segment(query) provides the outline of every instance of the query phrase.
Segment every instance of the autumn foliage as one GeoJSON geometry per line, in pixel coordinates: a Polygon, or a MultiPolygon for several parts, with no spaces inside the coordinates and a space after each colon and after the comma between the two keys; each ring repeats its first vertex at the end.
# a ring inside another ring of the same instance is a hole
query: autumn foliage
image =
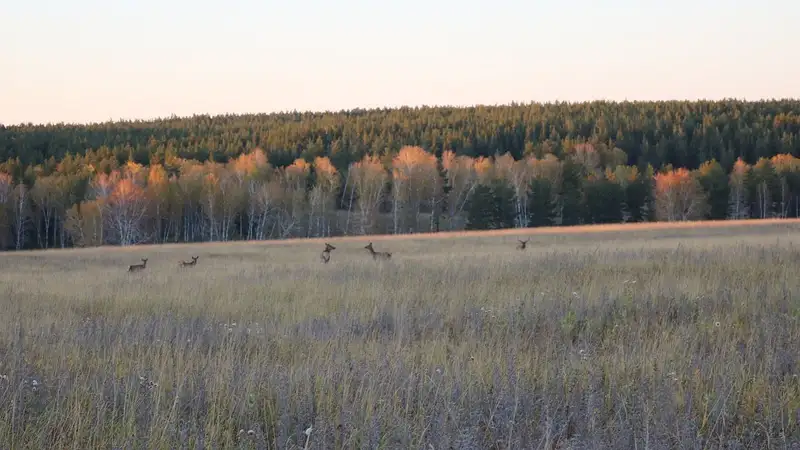
{"type": "Polygon", "coordinates": [[[99,167],[67,161],[49,173],[37,172],[32,183],[0,171],[0,244],[4,248],[116,245],[358,235],[378,233],[408,233],[488,227],[521,227],[587,223],[636,222],[650,220],[674,221],[758,217],[800,217],[800,160],[788,153],[760,159],[752,166],[738,158],[728,174],[714,159],[694,170],[666,167],[656,173],[651,166],[625,165],[618,148],[582,143],[569,150],[565,160],[551,153],[529,154],[517,160],[509,153],[472,157],[445,150],[440,157],[420,146],[402,146],[394,156],[368,154],[340,170],[329,157],[297,158],[283,166],[272,166],[269,154],[258,147],[226,162],[200,162],[173,156],[147,166],[131,161],[99,167]]]}
{"type": "Polygon", "coordinates": [[[655,196],[657,217],[661,220],[671,221],[700,220],[705,212],[705,198],[699,182],[693,173],[684,168],[681,168],[660,173],[655,176],[655,196]]]}

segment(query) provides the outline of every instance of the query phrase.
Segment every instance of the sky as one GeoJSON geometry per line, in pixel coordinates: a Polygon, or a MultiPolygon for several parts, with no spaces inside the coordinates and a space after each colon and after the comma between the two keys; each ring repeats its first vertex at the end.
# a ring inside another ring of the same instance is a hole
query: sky
{"type": "Polygon", "coordinates": [[[261,0],[114,0],[0,0],[0,123],[81,123],[203,114],[254,113],[427,105],[463,105],[596,100],[747,99],[800,97],[800,60],[796,30],[800,23],[800,0],[573,0],[567,1],[457,0],[261,0]]]}

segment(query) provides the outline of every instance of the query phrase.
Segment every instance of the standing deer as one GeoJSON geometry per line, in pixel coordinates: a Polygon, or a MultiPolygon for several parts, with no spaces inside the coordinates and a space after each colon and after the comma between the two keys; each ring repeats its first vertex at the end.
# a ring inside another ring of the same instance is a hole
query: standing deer
{"type": "Polygon", "coordinates": [[[183,267],[192,266],[196,265],[198,258],[197,256],[193,256],[191,257],[192,261],[191,262],[185,261],[180,261],[180,267],[183,267]]]}
{"type": "Polygon", "coordinates": [[[333,246],[327,243],[326,242],[325,247],[325,248],[322,252],[320,256],[320,257],[323,262],[324,263],[328,263],[330,260],[330,253],[331,251],[336,249],[337,248],[333,246]]]}
{"type": "Polygon", "coordinates": [[[130,272],[139,271],[145,269],[148,259],[146,258],[142,258],[142,264],[134,264],[129,266],[128,271],[130,272]]]}
{"type": "Polygon", "coordinates": [[[527,243],[530,241],[530,238],[524,241],[518,239],[519,244],[517,245],[517,249],[520,250],[525,250],[526,248],[527,243]]]}
{"type": "Polygon", "coordinates": [[[370,242],[365,248],[370,252],[374,260],[381,259],[387,259],[385,260],[391,259],[391,255],[393,255],[389,252],[376,252],[373,247],[373,244],[370,242]]]}

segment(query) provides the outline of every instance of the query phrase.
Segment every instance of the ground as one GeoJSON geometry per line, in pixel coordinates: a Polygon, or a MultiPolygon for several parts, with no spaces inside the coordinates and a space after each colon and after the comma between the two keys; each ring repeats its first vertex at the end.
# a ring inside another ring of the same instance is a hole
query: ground
{"type": "Polygon", "coordinates": [[[678,447],[787,448],[800,442],[800,221],[786,220],[584,227],[426,235],[79,249],[0,254],[0,404],[0,444],[3,448],[200,448],[331,448],[674,448],[678,447]],[[371,240],[376,250],[393,252],[391,261],[374,261],[363,247],[371,240]],[[326,241],[336,246],[327,265],[319,260],[326,241]],[[142,258],[149,258],[144,272],[126,272],[142,258]],[[180,268],[178,262],[199,255],[196,267],[180,268]],[[516,250],[517,239],[531,237],[527,250],[516,250]]]}

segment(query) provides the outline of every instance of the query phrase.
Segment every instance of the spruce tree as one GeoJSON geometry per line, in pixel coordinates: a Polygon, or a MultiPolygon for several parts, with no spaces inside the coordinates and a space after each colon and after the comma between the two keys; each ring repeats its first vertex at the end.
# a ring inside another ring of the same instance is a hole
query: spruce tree
{"type": "Polygon", "coordinates": [[[548,179],[542,178],[534,178],[529,185],[528,192],[528,206],[527,204],[529,226],[534,227],[551,226],[554,224],[554,220],[556,213],[556,206],[553,197],[553,188],[552,184],[548,179]]]}
{"type": "Polygon", "coordinates": [[[494,207],[493,206],[494,200],[491,188],[487,185],[479,184],[475,188],[469,198],[465,207],[466,216],[466,223],[465,228],[468,230],[485,230],[490,229],[493,219],[492,219],[494,207]]]}
{"type": "Polygon", "coordinates": [[[561,201],[561,209],[562,225],[573,225],[580,224],[583,214],[582,208],[583,204],[582,197],[582,187],[584,176],[583,166],[575,162],[568,157],[564,162],[562,168],[562,183],[560,195],[561,201]]]}
{"type": "Polygon", "coordinates": [[[625,202],[625,192],[619,184],[605,178],[599,178],[588,182],[584,186],[584,210],[585,214],[584,219],[586,223],[596,224],[613,223],[618,223],[623,221],[623,206],[625,202]]]}
{"type": "Polygon", "coordinates": [[[723,168],[717,161],[712,159],[712,160],[702,164],[698,170],[699,174],[699,181],[706,195],[709,206],[707,216],[708,219],[717,220],[721,220],[726,218],[728,214],[730,192],[729,179],[723,168]]]}

